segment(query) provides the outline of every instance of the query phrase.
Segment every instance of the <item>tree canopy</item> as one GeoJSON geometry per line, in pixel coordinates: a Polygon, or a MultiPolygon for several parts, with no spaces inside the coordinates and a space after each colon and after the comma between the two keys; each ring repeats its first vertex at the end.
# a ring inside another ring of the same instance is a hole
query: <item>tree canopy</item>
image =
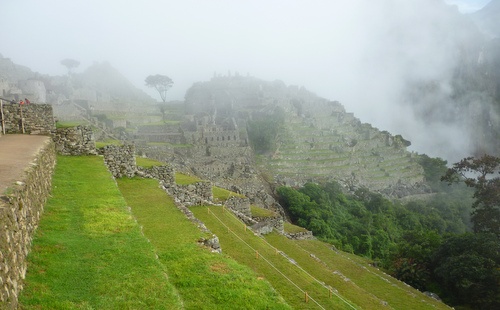
{"type": "Polygon", "coordinates": [[[493,233],[500,238],[500,178],[498,177],[500,166],[500,158],[488,155],[485,155],[480,158],[469,157],[463,159],[448,169],[442,180],[451,183],[455,183],[463,181],[467,186],[474,189],[474,196],[473,211],[471,219],[474,227],[474,232],[486,232],[493,233]]]}
{"type": "Polygon", "coordinates": [[[149,75],[145,80],[146,86],[151,87],[156,89],[160,95],[163,102],[166,102],[166,95],[167,91],[171,88],[173,83],[172,79],[167,76],[158,74],[154,75],[149,75]]]}
{"type": "Polygon", "coordinates": [[[72,73],[72,69],[78,67],[80,64],[80,62],[76,60],[68,58],[61,60],[61,64],[64,66],[68,69],[68,75],[72,73]]]}

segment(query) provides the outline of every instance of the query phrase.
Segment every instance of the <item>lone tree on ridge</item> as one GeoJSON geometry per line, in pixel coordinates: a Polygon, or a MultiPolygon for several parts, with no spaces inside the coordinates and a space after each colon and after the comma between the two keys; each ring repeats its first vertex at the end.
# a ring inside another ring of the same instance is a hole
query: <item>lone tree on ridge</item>
{"type": "Polygon", "coordinates": [[[160,94],[161,98],[164,103],[166,102],[166,94],[168,90],[172,87],[173,81],[168,76],[162,75],[156,74],[158,75],[149,75],[146,79],[145,78],[146,86],[155,88],[158,92],[160,94]]]}
{"type": "Polygon", "coordinates": [[[72,73],[72,69],[78,67],[80,64],[80,62],[76,60],[68,58],[63,60],[62,59],[61,64],[66,67],[67,67],[68,71],[68,75],[70,75],[72,73]]]}

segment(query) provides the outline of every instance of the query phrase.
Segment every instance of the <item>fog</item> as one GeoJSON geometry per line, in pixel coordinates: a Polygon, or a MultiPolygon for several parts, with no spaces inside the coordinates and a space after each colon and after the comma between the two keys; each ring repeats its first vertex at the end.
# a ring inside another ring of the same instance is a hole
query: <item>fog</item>
{"type": "Polygon", "coordinates": [[[137,86],[157,98],[155,92],[143,86],[145,77],[151,74],[164,74],[173,79],[174,85],[167,95],[169,100],[182,100],[186,91],[194,82],[208,80],[215,74],[237,73],[267,80],[281,80],[287,84],[303,86],[322,97],[339,101],[359,118],[393,134],[401,134],[413,143],[412,150],[453,160],[467,153],[468,144],[459,125],[429,125],[413,117],[414,111],[400,99],[406,81],[426,79],[439,80],[444,92],[457,59],[453,39],[467,36],[458,25],[456,18],[460,13],[470,13],[484,6],[488,0],[448,0],[446,5],[442,0],[345,0],[312,1],[268,0],[239,1],[231,0],[196,1],[145,0],[141,1],[115,0],[43,0],[2,0],[0,26],[2,30],[0,54],[41,74],[64,75],[67,69],[59,63],[62,59],[71,58],[80,61],[80,66],[74,71],[81,72],[94,62],[107,61],[137,86]]]}

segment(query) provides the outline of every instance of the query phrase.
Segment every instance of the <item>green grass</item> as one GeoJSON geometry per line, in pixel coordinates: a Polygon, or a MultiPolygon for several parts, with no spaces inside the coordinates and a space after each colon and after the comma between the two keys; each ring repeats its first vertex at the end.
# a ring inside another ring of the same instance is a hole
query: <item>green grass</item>
{"type": "Polygon", "coordinates": [[[107,139],[104,141],[96,141],[96,148],[102,148],[108,145],[113,145],[120,146],[123,144],[122,141],[114,139],[107,139]]]}
{"type": "Polygon", "coordinates": [[[348,301],[357,309],[449,309],[445,304],[436,301],[394,279],[372,267],[362,258],[346,253],[332,250],[331,246],[316,240],[294,241],[276,233],[268,234],[265,238],[272,246],[266,244],[264,240],[254,236],[252,232],[244,230],[244,225],[233,217],[229,212],[222,212],[222,208],[216,207],[210,207],[210,214],[206,211],[206,207],[191,207],[191,209],[212,231],[218,235],[225,252],[240,262],[246,264],[271,282],[275,288],[279,291],[291,306],[298,309],[317,309],[318,307],[310,303],[306,305],[300,295],[298,289],[260,259],[257,259],[254,250],[248,248],[247,244],[255,249],[302,289],[307,291],[314,298],[326,309],[349,309],[350,307],[334,296],[329,298],[325,288],[281,256],[276,254],[276,248],[285,253],[306,271],[320,282],[335,289],[341,297],[348,301]],[[213,214],[220,218],[238,237],[232,233],[213,216],[213,214]],[[387,302],[388,306],[382,304],[387,302]]]}
{"type": "Polygon", "coordinates": [[[262,208],[257,206],[251,205],[250,210],[251,208],[251,213],[253,217],[263,217],[261,218],[270,217],[275,217],[278,215],[274,211],[262,208]]]}
{"type": "Polygon", "coordinates": [[[176,184],[181,185],[187,185],[196,183],[201,181],[201,179],[197,177],[181,173],[177,172],[176,172],[175,176],[175,180],[176,184]]]}
{"type": "Polygon", "coordinates": [[[175,289],[167,280],[164,267],[155,259],[154,249],[141,233],[140,229],[127,209],[126,204],[113,179],[103,163],[102,157],[94,156],[72,157],[58,156],[57,164],[53,180],[52,196],[48,201],[34,239],[31,252],[28,257],[28,270],[24,288],[19,298],[21,309],[180,309],[181,304],[175,289]]]}
{"type": "MultiPolygon", "coordinates": [[[[234,217],[230,212],[223,212],[222,207],[210,207],[210,213],[207,212],[207,207],[198,206],[190,208],[196,216],[206,224],[218,237],[225,252],[239,262],[250,267],[263,278],[267,279],[294,309],[321,309],[313,301],[305,302],[305,291],[325,309],[353,309],[337,297],[330,298],[328,289],[292,264],[287,258],[278,254],[274,248],[265,243],[263,239],[255,236],[249,229],[245,230],[245,225],[234,217]],[[227,227],[221,224],[215,216],[222,220],[227,227]],[[258,258],[256,251],[260,254],[258,258]]],[[[365,296],[368,300],[367,304],[375,304],[377,301],[369,296],[365,296]]]]}
{"type": "Polygon", "coordinates": [[[214,201],[218,202],[222,202],[226,201],[229,197],[233,196],[242,198],[246,197],[244,195],[236,193],[220,187],[214,186],[212,188],[213,197],[214,201]]]}
{"type": "Polygon", "coordinates": [[[285,233],[296,233],[305,232],[308,230],[304,228],[287,222],[284,222],[284,229],[285,233]]]}
{"type": "Polygon", "coordinates": [[[272,244],[281,249],[287,251],[296,261],[311,260],[310,253],[314,253],[314,255],[322,261],[322,265],[328,270],[341,270],[343,275],[350,279],[358,286],[385,301],[395,309],[450,309],[446,305],[431,298],[395,279],[375,268],[371,267],[365,259],[355,255],[340,251],[333,251],[331,246],[317,240],[303,240],[291,242],[285,242],[280,236],[274,235],[269,235],[266,239],[272,244]]]}
{"type": "Polygon", "coordinates": [[[57,121],[56,124],[56,128],[65,128],[76,127],[80,125],[85,125],[88,123],[84,122],[79,122],[61,121],[57,121]]]}
{"type": "Polygon", "coordinates": [[[247,267],[236,262],[225,255],[212,253],[196,243],[204,234],[176,208],[173,200],[160,189],[156,180],[135,178],[118,180],[119,186],[125,198],[138,222],[143,228],[143,232],[156,249],[160,260],[163,265],[168,266],[168,276],[170,280],[177,288],[183,300],[185,309],[290,309],[287,305],[266,281],[260,279],[247,267]]]}
{"type": "Polygon", "coordinates": [[[163,166],[166,164],[159,161],[153,159],[141,157],[136,157],[136,162],[137,166],[143,167],[146,168],[150,168],[154,166],[163,166]]]}

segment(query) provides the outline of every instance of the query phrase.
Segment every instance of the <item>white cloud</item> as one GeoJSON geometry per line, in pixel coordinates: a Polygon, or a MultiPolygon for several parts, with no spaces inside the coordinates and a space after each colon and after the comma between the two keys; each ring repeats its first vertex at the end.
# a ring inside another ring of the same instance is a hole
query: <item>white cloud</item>
{"type": "MultiPolygon", "coordinates": [[[[3,0],[0,6],[1,12],[9,12],[0,19],[2,34],[0,53],[18,63],[45,74],[65,74],[65,69],[60,63],[61,59],[72,58],[81,62],[80,71],[96,61],[108,61],[136,85],[153,95],[144,85],[144,78],[151,74],[166,74],[174,80],[174,85],[167,96],[171,99],[183,99],[186,90],[195,82],[210,79],[214,73],[238,72],[267,80],[281,79],[287,84],[301,85],[327,99],[338,100],[364,122],[369,122],[383,130],[410,135],[428,134],[428,128],[417,122],[406,122],[407,127],[401,127],[398,104],[401,87],[407,78],[447,78],[454,63],[454,47],[447,37],[460,35],[456,29],[447,26],[456,22],[452,10],[441,16],[443,2],[433,0],[317,0],[309,1],[287,0],[255,0],[251,1],[219,0],[146,0],[140,1],[118,0],[3,0]]],[[[406,136],[411,140],[423,140],[406,136]]]]}

